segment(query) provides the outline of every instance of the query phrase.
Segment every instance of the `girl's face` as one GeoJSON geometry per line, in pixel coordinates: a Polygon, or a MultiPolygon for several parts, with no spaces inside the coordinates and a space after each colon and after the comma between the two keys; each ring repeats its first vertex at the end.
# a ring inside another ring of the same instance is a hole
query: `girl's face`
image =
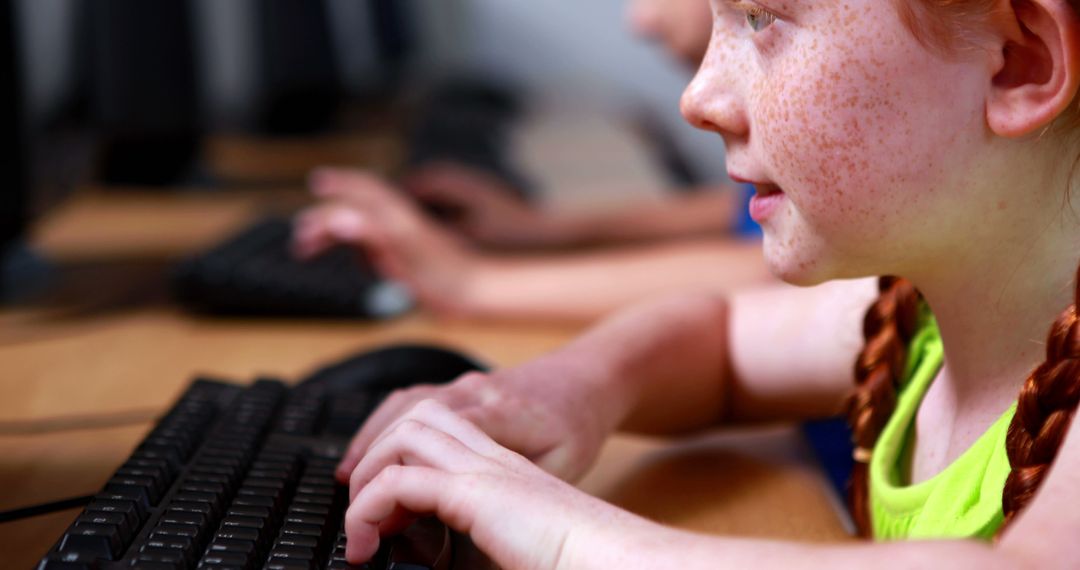
{"type": "Polygon", "coordinates": [[[974,161],[987,160],[984,145],[989,137],[984,113],[989,67],[969,58],[941,55],[920,43],[902,22],[891,0],[713,0],[714,33],[703,67],[683,97],[683,111],[690,123],[720,133],[726,141],[728,170],[734,179],[756,183],[758,191],[750,210],[765,230],[765,256],[776,274],[792,282],[807,284],[830,279],[876,274],[909,274],[904,267],[940,258],[938,248],[960,229],[954,219],[975,188],[965,174],[984,171],[974,161]]]}

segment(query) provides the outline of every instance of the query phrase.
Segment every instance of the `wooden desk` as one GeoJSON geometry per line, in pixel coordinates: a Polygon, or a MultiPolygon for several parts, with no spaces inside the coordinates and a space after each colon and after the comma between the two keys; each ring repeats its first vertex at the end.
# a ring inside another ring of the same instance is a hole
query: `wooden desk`
{"type": "MultiPolygon", "coordinates": [[[[200,318],[185,314],[160,297],[149,294],[84,310],[43,307],[0,311],[0,421],[31,420],[76,414],[104,414],[134,410],[164,411],[195,373],[205,373],[243,380],[262,373],[294,379],[322,364],[364,349],[401,341],[433,342],[464,350],[498,366],[513,365],[559,346],[581,330],[573,326],[439,322],[420,314],[383,324],[317,321],[241,321],[200,318]]],[[[818,540],[842,540],[845,536],[822,478],[792,429],[772,428],[739,433],[709,434],[690,441],[668,442],[619,435],[604,450],[596,468],[582,483],[583,488],[627,508],[672,525],[708,532],[818,540]]],[[[94,268],[169,259],[216,239],[259,210],[266,195],[197,196],[156,198],[135,195],[105,196],[92,194],[59,211],[44,223],[36,239],[53,258],[81,268],[86,283],[112,283],[94,268]]],[[[151,426],[147,424],[41,435],[0,435],[0,510],[95,492],[151,426]]],[[[0,555],[6,568],[31,567],[71,522],[76,510],[0,525],[0,555]]]]}

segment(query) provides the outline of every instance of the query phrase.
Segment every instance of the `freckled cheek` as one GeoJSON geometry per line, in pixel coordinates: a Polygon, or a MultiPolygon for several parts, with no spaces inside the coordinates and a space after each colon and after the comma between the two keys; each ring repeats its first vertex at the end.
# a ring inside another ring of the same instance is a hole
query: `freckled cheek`
{"type": "Polygon", "coordinates": [[[867,183],[867,174],[871,171],[874,149],[867,146],[865,127],[857,112],[815,104],[812,99],[824,97],[828,98],[832,94],[784,90],[789,96],[770,96],[768,101],[763,99],[760,143],[768,156],[778,182],[792,193],[800,208],[808,213],[815,212],[826,213],[853,207],[853,198],[867,183]]]}
{"type": "Polygon", "coordinates": [[[777,85],[759,92],[757,124],[761,137],[759,141],[778,183],[785,187],[795,205],[806,219],[824,231],[866,231],[887,221],[899,195],[892,190],[902,186],[913,165],[908,137],[903,136],[904,122],[893,103],[896,96],[878,82],[868,87],[864,77],[824,81],[820,72],[815,77],[794,78],[794,85],[777,85]]]}

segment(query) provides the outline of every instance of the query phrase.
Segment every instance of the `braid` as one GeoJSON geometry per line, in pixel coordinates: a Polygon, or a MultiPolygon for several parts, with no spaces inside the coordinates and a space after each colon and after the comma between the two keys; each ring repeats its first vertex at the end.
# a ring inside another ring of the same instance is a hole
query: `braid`
{"type": "Polygon", "coordinates": [[[1045,361],[1034,370],[1026,380],[1018,398],[1016,413],[1009,427],[1006,446],[1011,468],[1003,493],[1004,529],[1030,501],[1043,480],[1063,441],[1080,399],[1080,326],[1077,315],[1077,308],[1080,303],[1080,270],[1078,270],[1073,305],[1066,309],[1055,321],[1048,336],[1045,361]]]}
{"type": "MultiPolygon", "coordinates": [[[[1012,469],[1003,492],[1004,530],[1031,500],[1057,454],[1080,400],[1080,320],[1076,311],[1080,303],[1080,269],[1078,269],[1073,304],[1057,318],[1048,336],[1046,358],[1027,378],[1018,398],[1017,410],[1008,431],[1006,447],[1012,469]]],[[[868,311],[864,320],[865,345],[857,360],[855,368],[856,390],[847,403],[847,416],[852,429],[856,460],[849,489],[850,508],[860,536],[869,537],[871,533],[868,480],[869,455],[895,407],[897,389],[906,364],[908,345],[916,329],[919,294],[908,281],[893,277],[882,277],[879,283],[880,296],[868,311]]]]}
{"type": "Polygon", "coordinates": [[[885,424],[895,408],[897,388],[906,366],[908,346],[917,326],[919,294],[910,282],[897,277],[882,277],[879,282],[880,296],[868,311],[864,319],[863,333],[866,343],[856,362],[855,369],[856,390],[847,402],[846,414],[852,430],[856,461],[849,486],[849,504],[860,536],[868,537],[871,531],[868,487],[868,470],[869,456],[885,424]]]}

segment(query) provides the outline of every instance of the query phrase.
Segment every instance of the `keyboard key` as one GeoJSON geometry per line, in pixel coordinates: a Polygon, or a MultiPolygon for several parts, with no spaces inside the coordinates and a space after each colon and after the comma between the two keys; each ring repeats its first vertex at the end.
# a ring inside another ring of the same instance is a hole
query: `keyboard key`
{"type": "Polygon", "coordinates": [[[191,551],[195,550],[196,544],[194,537],[183,536],[172,534],[155,529],[148,538],[146,545],[178,549],[186,551],[191,551]]]}
{"type": "Polygon", "coordinates": [[[288,546],[294,546],[311,548],[313,549],[318,547],[319,543],[319,539],[312,536],[292,534],[284,534],[278,538],[277,545],[288,546]]]}
{"type": "Polygon", "coordinates": [[[122,513],[115,512],[87,511],[80,515],[76,520],[75,525],[95,524],[108,525],[114,528],[120,537],[122,544],[128,545],[134,536],[135,528],[122,513]]]}
{"type": "Polygon", "coordinates": [[[266,570],[311,570],[317,567],[313,561],[278,558],[271,558],[267,563],[265,567],[266,570]]]}
{"type": "Polygon", "coordinates": [[[271,558],[280,558],[285,559],[314,561],[315,557],[315,549],[309,547],[282,545],[275,547],[271,553],[271,558]]]}
{"type": "Polygon", "coordinates": [[[126,465],[117,470],[113,480],[118,476],[131,477],[144,477],[150,480],[154,494],[159,497],[165,493],[171,481],[167,475],[166,470],[160,467],[153,467],[137,465],[126,465]]]}
{"type": "Polygon", "coordinates": [[[215,538],[208,548],[208,553],[227,553],[242,554],[250,559],[254,559],[257,547],[255,541],[236,540],[220,538],[215,538]]]}
{"type": "Polygon", "coordinates": [[[247,527],[233,526],[224,526],[216,533],[216,538],[230,540],[241,540],[253,542],[257,542],[261,539],[259,529],[247,527]]]}
{"type": "Polygon", "coordinates": [[[86,523],[73,526],[65,535],[60,544],[59,551],[66,552],[90,553],[105,559],[114,560],[118,558],[124,547],[120,534],[115,526],[101,524],[86,523]]]}
{"type": "Polygon", "coordinates": [[[330,513],[330,508],[326,506],[312,504],[302,502],[298,503],[294,502],[289,509],[290,513],[315,515],[316,516],[327,517],[330,513]]]}
{"type": "Polygon", "coordinates": [[[123,516],[129,526],[134,529],[143,526],[143,515],[139,510],[138,505],[132,501],[119,501],[111,499],[96,499],[86,506],[86,513],[117,513],[123,516]]]}
{"type": "Polygon", "coordinates": [[[245,517],[231,516],[227,515],[222,522],[222,528],[240,528],[253,529],[259,532],[261,536],[265,536],[265,532],[270,528],[267,520],[253,517],[245,517]]]}
{"type": "Polygon", "coordinates": [[[199,537],[200,532],[197,526],[182,524],[174,524],[162,522],[155,528],[154,533],[159,533],[165,536],[180,538],[181,537],[191,539],[193,541],[199,537]]]}
{"type": "Polygon", "coordinates": [[[298,493],[294,498],[294,504],[307,504],[328,507],[334,506],[334,499],[332,496],[298,493]]]}
{"type": "Polygon", "coordinates": [[[266,520],[271,519],[271,509],[267,507],[251,506],[234,506],[229,508],[227,514],[231,516],[250,517],[266,520]]]}
{"type": "Polygon", "coordinates": [[[182,512],[197,513],[203,515],[208,521],[217,517],[211,504],[204,502],[173,501],[169,503],[169,509],[176,512],[182,512]]]}
{"type": "Polygon", "coordinates": [[[203,514],[197,513],[168,510],[161,517],[160,522],[172,525],[189,525],[197,529],[200,534],[206,530],[208,526],[208,519],[203,514]]]}
{"type": "Polygon", "coordinates": [[[282,528],[282,534],[293,534],[318,538],[322,537],[324,533],[324,529],[320,526],[286,522],[282,528]]]}
{"type": "Polygon", "coordinates": [[[129,490],[105,490],[95,495],[94,503],[100,503],[101,509],[110,508],[120,509],[126,511],[133,511],[135,517],[140,522],[146,518],[148,508],[147,499],[144,493],[132,492],[129,490]]]}
{"type": "Polygon", "coordinates": [[[245,555],[237,553],[227,552],[215,552],[213,553],[207,553],[200,562],[200,568],[207,567],[219,567],[226,566],[231,567],[233,566],[246,569],[252,568],[253,562],[245,555]]]}
{"type": "Polygon", "coordinates": [[[295,513],[291,512],[286,517],[286,522],[317,526],[321,528],[326,526],[326,518],[321,516],[297,513],[295,513]]]}
{"type": "Polygon", "coordinates": [[[272,496],[249,495],[238,495],[234,500],[232,504],[237,507],[245,506],[246,507],[262,507],[268,509],[272,514],[277,512],[275,510],[275,500],[272,496]]]}

